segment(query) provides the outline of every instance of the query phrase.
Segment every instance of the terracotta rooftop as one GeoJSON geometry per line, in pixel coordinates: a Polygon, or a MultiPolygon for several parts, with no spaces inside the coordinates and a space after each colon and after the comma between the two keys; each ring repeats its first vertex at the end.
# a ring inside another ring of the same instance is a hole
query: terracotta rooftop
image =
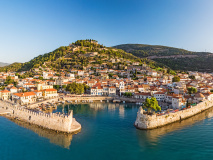
{"type": "Polygon", "coordinates": [[[0,92],[3,93],[9,93],[11,91],[5,90],[1,91],[0,92]]]}
{"type": "Polygon", "coordinates": [[[23,97],[37,95],[33,92],[26,92],[22,93],[15,93],[13,94],[19,97],[23,97]]]}

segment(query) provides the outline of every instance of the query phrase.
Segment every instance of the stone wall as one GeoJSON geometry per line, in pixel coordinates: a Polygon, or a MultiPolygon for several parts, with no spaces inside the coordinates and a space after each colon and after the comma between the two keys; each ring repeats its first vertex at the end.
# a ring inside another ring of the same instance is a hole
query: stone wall
{"type": "Polygon", "coordinates": [[[76,122],[76,121],[73,117],[73,111],[70,111],[70,114],[68,115],[52,113],[48,114],[40,112],[36,112],[26,109],[23,108],[19,106],[14,106],[10,104],[5,102],[1,102],[0,105],[1,106],[5,106],[3,107],[11,112],[10,116],[14,118],[17,118],[23,121],[40,126],[45,128],[62,132],[68,132],[66,133],[74,132],[80,129],[81,128],[80,124],[76,122]],[[76,127],[76,124],[79,125],[77,128],[75,128],[73,126],[73,122],[75,123],[75,127],[76,127]]]}
{"type": "Polygon", "coordinates": [[[14,107],[11,115],[14,117],[20,118],[20,119],[30,123],[34,124],[50,129],[65,132],[70,132],[71,130],[72,121],[73,117],[72,110],[69,116],[66,116],[62,114],[61,115],[59,114],[52,113],[48,114],[39,112],[40,113],[35,112],[25,109],[23,109],[19,107],[14,107]]]}
{"type": "Polygon", "coordinates": [[[190,108],[172,113],[167,114],[158,116],[155,114],[156,115],[151,115],[143,114],[143,110],[141,106],[138,111],[137,116],[135,123],[135,127],[141,129],[152,129],[160,127],[177,121],[182,121],[180,120],[185,119],[195,115],[213,106],[213,101],[204,101],[191,108],[190,108]]]}

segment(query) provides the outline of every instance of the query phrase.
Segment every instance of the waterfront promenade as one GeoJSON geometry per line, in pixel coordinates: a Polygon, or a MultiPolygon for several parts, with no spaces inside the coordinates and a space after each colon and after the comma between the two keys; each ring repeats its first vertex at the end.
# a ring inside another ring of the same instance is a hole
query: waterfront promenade
{"type": "Polygon", "coordinates": [[[52,99],[49,99],[42,101],[31,104],[30,103],[27,107],[32,109],[37,107],[43,103],[43,104],[48,103],[54,103],[59,102],[59,99],[62,99],[62,101],[69,101],[73,103],[79,103],[83,101],[84,102],[100,102],[104,101],[109,102],[118,102],[124,103],[122,102],[129,103],[141,103],[145,101],[141,99],[131,98],[115,96],[88,96],[90,95],[82,96],[71,96],[63,95],[63,96],[52,99]]]}
{"type": "Polygon", "coordinates": [[[41,104],[43,103],[44,104],[50,102],[50,103],[54,103],[59,102],[59,98],[60,99],[63,101],[72,101],[73,103],[77,102],[76,103],[81,101],[94,102],[109,101],[113,101],[111,100],[115,99],[115,97],[101,96],[69,96],[63,95],[63,96],[52,99],[49,99],[42,101],[31,104],[30,104],[26,107],[31,108],[32,108],[32,109],[37,107],[41,104]]]}

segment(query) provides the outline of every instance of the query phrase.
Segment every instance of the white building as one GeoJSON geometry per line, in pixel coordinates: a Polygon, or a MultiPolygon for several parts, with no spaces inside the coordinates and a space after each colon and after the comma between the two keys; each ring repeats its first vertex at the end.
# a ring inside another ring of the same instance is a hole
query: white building
{"type": "Polygon", "coordinates": [[[77,71],[78,76],[83,76],[84,75],[84,71],[82,70],[78,70],[78,73],[77,71]]]}
{"type": "Polygon", "coordinates": [[[103,87],[101,86],[95,86],[97,87],[92,87],[91,90],[91,95],[103,95],[103,87]]]}
{"type": "Polygon", "coordinates": [[[35,93],[33,92],[26,92],[22,93],[13,93],[12,95],[12,99],[16,102],[21,104],[22,105],[27,104],[34,103],[36,102],[36,98],[37,98],[35,93]]]}
{"type": "Polygon", "coordinates": [[[68,73],[67,76],[69,79],[75,79],[75,74],[71,73],[68,73]]]}
{"type": "Polygon", "coordinates": [[[172,101],[172,107],[175,109],[177,109],[186,104],[183,103],[183,101],[182,97],[177,96],[173,96],[172,101]]]}
{"type": "Polygon", "coordinates": [[[116,87],[115,86],[111,86],[110,88],[109,86],[109,91],[108,95],[113,96],[117,95],[116,94],[116,87]]]}
{"type": "Polygon", "coordinates": [[[159,101],[161,101],[165,100],[165,93],[163,92],[157,92],[152,95],[159,101]]]}
{"type": "Polygon", "coordinates": [[[142,92],[144,93],[136,93],[134,94],[134,98],[145,100],[147,98],[151,98],[151,96],[152,98],[151,93],[146,93],[142,92]]]}

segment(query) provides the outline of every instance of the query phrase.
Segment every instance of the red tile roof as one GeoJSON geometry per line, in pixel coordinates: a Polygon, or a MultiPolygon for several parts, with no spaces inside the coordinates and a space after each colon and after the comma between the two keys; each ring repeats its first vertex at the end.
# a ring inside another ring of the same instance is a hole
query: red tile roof
{"type": "Polygon", "coordinates": [[[33,96],[36,95],[34,92],[26,92],[22,93],[16,93],[12,94],[15,95],[19,97],[33,96]]]}

